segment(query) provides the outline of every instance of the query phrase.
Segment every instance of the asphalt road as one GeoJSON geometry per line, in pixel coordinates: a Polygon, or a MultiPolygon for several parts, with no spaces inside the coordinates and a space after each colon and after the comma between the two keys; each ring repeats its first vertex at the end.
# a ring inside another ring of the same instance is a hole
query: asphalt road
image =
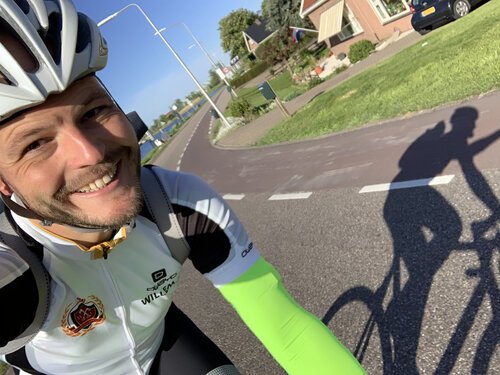
{"type": "Polygon", "coordinates": [[[447,107],[405,119],[401,119],[315,140],[268,147],[240,150],[225,150],[212,147],[208,141],[210,115],[204,111],[200,111],[197,118],[192,121],[156,161],[160,165],[175,169],[180,164],[181,170],[195,173],[203,177],[221,193],[286,193],[300,191],[315,191],[335,187],[361,186],[393,181],[402,169],[398,163],[405,153],[405,163],[411,164],[411,168],[406,167],[406,174],[404,178],[408,180],[450,174],[461,173],[461,168],[457,160],[468,155],[474,158],[475,164],[481,169],[495,168],[500,165],[499,136],[499,116],[496,108],[500,100],[500,92],[476,100],[447,107]],[[478,146],[488,141],[491,136],[490,143],[483,148],[478,146]],[[181,149],[186,152],[180,154],[181,149]]]}
{"type": "MultiPolygon", "coordinates": [[[[322,319],[359,359],[370,374],[500,374],[500,305],[499,202],[500,189],[499,92],[479,99],[408,118],[316,140],[249,150],[230,151],[213,148],[208,142],[209,116],[200,111],[198,119],[187,126],[155,163],[193,172],[205,178],[222,194],[242,194],[229,202],[247,228],[261,253],[278,268],[289,291],[303,306],[322,319]],[[361,188],[378,184],[417,181],[438,176],[446,178],[438,185],[360,193],[361,188]],[[309,193],[302,196],[285,196],[286,200],[269,200],[275,193],[309,193]]],[[[201,328],[220,345],[244,374],[283,374],[278,366],[206,280],[187,264],[175,300],[201,328]]]]}

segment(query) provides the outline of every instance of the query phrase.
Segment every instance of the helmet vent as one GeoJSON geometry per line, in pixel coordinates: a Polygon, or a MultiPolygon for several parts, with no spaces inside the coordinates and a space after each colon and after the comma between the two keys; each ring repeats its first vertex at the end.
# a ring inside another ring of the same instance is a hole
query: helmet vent
{"type": "Polygon", "coordinates": [[[55,63],[58,65],[60,64],[61,56],[61,36],[62,24],[61,17],[59,13],[52,13],[49,17],[49,28],[45,37],[44,42],[55,63]]]}
{"type": "Polygon", "coordinates": [[[79,13],[78,16],[78,33],[76,47],[76,53],[79,53],[83,51],[91,41],[91,31],[87,20],[85,16],[79,13]]]}
{"type": "Polygon", "coordinates": [[[0,18],[0,42],[16,60],[23,70],[30,73],[36,72],[39,68],[39,63],[31,51],[14,30],[4,19],[0,18]]]}
{"type": "Polygon", "coordinates": [[[14,1],[22,11],[26,14],[28,14],[30,10],[30,6],[27,0],[14,0],[14,1]]]}
{"type": "Polygon", "coordinates": [[[8,76],[6,76],[0,72],[0,84],[3,84],[11,86],[13,85],[11,81],[6,77],[8,76]]]}

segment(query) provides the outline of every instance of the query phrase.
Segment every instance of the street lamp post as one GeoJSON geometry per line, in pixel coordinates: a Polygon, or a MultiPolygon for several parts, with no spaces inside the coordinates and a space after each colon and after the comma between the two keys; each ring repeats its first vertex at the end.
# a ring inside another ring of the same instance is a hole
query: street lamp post
{"type": "MultiPolygon", "coordinates": [[[[184,22],[180,22],[190,35],[198,46],[203,52],[210,62],[214,68],[215,70],[220,69],[211,57],[210,55],[195,36],[190,29],[184,22]]],[[[233,94],[236,98],[237,96],[236,92],[233,89],[223,73],[224,77],[221,77],[226,85],[231,91],[232,95],[233,94]]]]}
{"type": "Polygon", "coordinates": [[[147,21],[150,25],[155,31],[155,35],[158,35],[190,77],[194,82],[217,113],[226,127],[231,127],[229,122],[220,110],[212,100],[206,91],[203,87],[194,76],[190,70],[183,61],[173,48],[163,36],[158,28],[154,24],[140,6],[134,3],[131,3],[114,13],[100,21],[97,25],[100,27],[114,18],[127,9],[131,7],[137,8],[147,21]]]}

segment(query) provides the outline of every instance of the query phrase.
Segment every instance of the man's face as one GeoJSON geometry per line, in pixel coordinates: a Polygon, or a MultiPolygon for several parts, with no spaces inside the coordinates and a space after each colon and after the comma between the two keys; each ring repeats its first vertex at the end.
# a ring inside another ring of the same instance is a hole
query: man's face
{"type": "Polygon", "coordinates": [[[0,191],[5,195],[16,194],[28,208],[45,218],[57,223],[88,227],[116,228],[129,221],[141,210],[141,191],[139,181],[139,149],[134,131],[127,119],[94,77],[87,77],[72,84],[64,93],[50,96],[43,104],[27,111],[0,127],[0,191]]]}

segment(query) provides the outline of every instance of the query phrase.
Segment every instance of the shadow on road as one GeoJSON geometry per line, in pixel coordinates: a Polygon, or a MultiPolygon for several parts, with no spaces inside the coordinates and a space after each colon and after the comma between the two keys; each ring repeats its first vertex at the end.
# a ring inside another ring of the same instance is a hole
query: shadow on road
{"type": "Polygon", "coordinates": [[[449,374],[453,369],[466,339],[471,332],[475,317],[484,300],[490,300],[492,318],[483,332],[475,351],[472,366],[472,374],[486,374],[500,336],[500,294],[492,269],[498,266],[492,263],[494,253],[499,251],[499,236],[497,226],[500,219],[500,205],[497,197],[485,178],[474,164],[473,157],[489,146],[500,137],[500,131],[470,143],[478,116],[476,109],[471,107],[461,107],[456,110],[450,119],[451,131],[445,133],[445,122],[440,122],[420,136],[405,152],[399,161],[400,171],[393,182],[430,178],[438,176],[451,161],[458,161],[470,189],[489,212],[486,219],[472,224],[473,241],[469,243],[460,243],[463,226],[461,219],[452,205],[432,186],[389,190],[382,214],[393,238],[393,262],[386,276],[376,291],[363,286],[353,288],[343,293],[325,314],[323,320],[327,325],[343,307],[354,302],[362,302],[371,314],[357,342],[354,354],[362,363],[374,332],[378,332],[384,374],[400,374],[411,375],[420,373],[417,364],[417,353],[424,315],[434,277],[453,251],[476,251],[480,266],[476,269],[466,270],[467,276],[479,279],[473,293],[458,320],[458,324],[439,361],[435,366],[435,374],[449,374]],[[389,295],[389,301],[385,310],[383,305],[389,295]],[[402,277],[402,263],[407,271],[402,277]]]}

